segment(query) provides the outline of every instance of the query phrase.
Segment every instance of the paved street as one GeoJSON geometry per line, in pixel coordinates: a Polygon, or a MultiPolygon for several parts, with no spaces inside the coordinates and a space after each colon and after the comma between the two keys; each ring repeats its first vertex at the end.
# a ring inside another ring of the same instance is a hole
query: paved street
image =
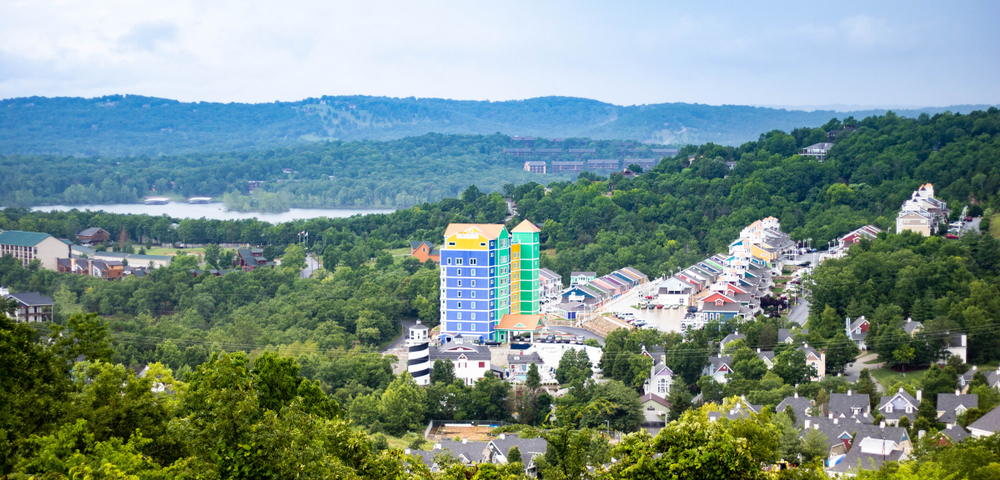
{"type": "Polygon", "coordinates": [[[791,311],[788,318],[792,321],[798,323],[800,326],[804,325],[808,318],[809,307],[810,303],[806,298],[799,298],[799,304],[792,307],[791,311]]]}
{"type": "Polygon", "coordinates": [[[391,344],[382,350],[382,353],[395,349],[401,346],[405,340],[406,336],[408,335],[408,331],[410,327],[416,324],[416,322],[411,320],[401,320],[402,328],[402,335],[398,338],[391,344]]]}
{"type": "Polygon", "coordinates": [[[319,268],[319,263],[311,254],[306,256],[305,261],[307,267],[300,272],[300,278],[310,278],[313,272],[319,268]]]}

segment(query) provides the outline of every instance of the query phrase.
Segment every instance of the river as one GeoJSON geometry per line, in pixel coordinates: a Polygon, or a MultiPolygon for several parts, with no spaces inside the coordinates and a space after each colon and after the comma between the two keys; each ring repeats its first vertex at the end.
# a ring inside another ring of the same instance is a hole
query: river
{"type": "Polygon", "coordinates": [[[124,214],[142,214],[156,216],[166,215],[173,218],[188,219],[195,219],[204,218],[218,220],[256,219],[272,223],[280,223],[289,221],[322,217],[339,218],[377,213],[392,213],[396,209],[292,209],[286,212],[278,213],[243,212],[227,211],[221,203],[196,204],[180,203],[169,203],[164,205],[124,204],[98,205],[75,205],[71,206],[61,205],[32,207],[32,211],[68,211],[73,209],[97,211],[102,210],[109,213],[124,214]]]}

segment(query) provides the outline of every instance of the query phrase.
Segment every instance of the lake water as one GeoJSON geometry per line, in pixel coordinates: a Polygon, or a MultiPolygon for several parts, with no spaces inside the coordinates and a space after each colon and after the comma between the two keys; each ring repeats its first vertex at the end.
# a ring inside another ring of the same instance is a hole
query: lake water
{"type": "Polygon", "coordinates": [[[60,205],[32,207],[32,211],[68,211],[73,209],[97,211],[102,210],[109,213],[124,214],[142,214],[156,216],[167,215],[174,218],[189,219],[196,219],[203,218],[221,220],[249,219],[253,218],[272,223],[279,223],[297,220],[321,217],[340,218],[377,213],[392,213],[396,209],[292,209],[286,212],[278,213],[244,212],[227,211],[221,202],[204,204],[172,203],[161,205],[127,204],[97,205],[76,205],[72,206],[60,205]]]}

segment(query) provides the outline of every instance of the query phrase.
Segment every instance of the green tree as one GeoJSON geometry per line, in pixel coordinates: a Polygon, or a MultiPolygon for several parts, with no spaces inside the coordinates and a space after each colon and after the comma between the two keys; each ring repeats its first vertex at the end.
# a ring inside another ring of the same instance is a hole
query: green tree
{"type": "Polygon", "coordinates": [[[445,359],[436,359],[434,363],[431,378],[432,383],[436,384],[440,383],[445,384],[452,384],[456,379],[454,368],[454,364],[452,361],[445,359]]]}
{"type": "Polygon", "coordinates": [[[507,463],[513,463],[522,462],[522,459],[520,449],[516,446],[511,447],[507,453],[507,463]]]}
{"type": "Polygon", "coordinates": [[[572,383],[575,381],[586,382],[593,374],[590,359],[585,350],[581,349],[567,349],[562,356],[556,369],[556,379],[559,383],[564,385],[572,383]]]}
{"type": "Polygon", "coordinates": [[[778,432],[765,420],[758,417],[733,421],[708,422],[707,412],[692,410],[685,413],[679,422],[670,422],[654,439],[644,432],[626,437],[612,451],[612,456],[619,461],[610,466],[609,475],[613,478],[658,478],[666,471],[677,478],[726,479],[732,478],[763,479],[769,475],[759,466],[773,463],[778,454],[778,432]]]}
{"type": "Polygon", "coordinates": [[[818,376],[815,367],[806,363],[806,354],[804,350],[796,348],[797,349],[786,349],[777,355],[775,359],[772,371],[783,379],[786,385],[795,385],[809,382],[811,378],[818,376]]]}
{"type": "Polygon", "coordinates": [[[537,366],[533,361],[529,368],[526,379],[525,384],[526,387],[533,391],[538,389],[541,385],[541,381],[537,366]]]}
{"type": "Polygon", "coordinates": [[[70,317],[65,328],[58,325],[52,325],[52,337],[58,339],[54,342],[54,347],[61,357],[71,362],[81,358],[92,361],[101,361],[110,362],[113,350],[105,322],[95,313],[88,314],[78,314],[70,317]]]}
{"type": "Polygon", "coordinates": [[[283,268],[291,268],[297,270],[295,271],[301,270],[306,267],[305,258],[305,252],[302,246],[297,244],[293,244],[286,247],[284,254],[281,258],[281,264],[283,268]]]}
{"type": "Polygon", "coordinates": [[[635,389],[615,380],[611,380],[603,384],[594,385],[589,404],[584,410],[579,424],[585,427],[592,427],[597,428],[609,422],[612,429],[625,432],[633,432],[638,430],[643,420],[642,409],[639,396],[635,389]]]}
{"type": "Polygon", "coordinates": [[[845,332],[840,332],[828,343],[826,351],[826,374],[840,374],[844,373],[847,366],[852,364],[860,352],[855,343],[848,339],[845,332]]]}
{"type": "Polygon", "coordinates": [[[681,418],[682,414],[693,407],[692,398],[687,386],[684,382],[683,378],[676,375],[667,400],[670,404],[668,415],[668,420],[673,421],[681,418]]]}
{"type": "Polygon", "coordinates": [[[408,431],[419,430],[422,426],[426,409],[426,393],[415,382],[408,372],[404,372],[391,383],[382,396],[380,404],[382,419],[388,433],[399,436],[408,431]]]}
{"type": "Polygon", "coordinates": [[[214,244],[207,244],[204,249],[204,255],[205,263],[209,266],[213,268],[220,269],[220,260],[222,256],[222,250],[218,245],[214,244]]]}

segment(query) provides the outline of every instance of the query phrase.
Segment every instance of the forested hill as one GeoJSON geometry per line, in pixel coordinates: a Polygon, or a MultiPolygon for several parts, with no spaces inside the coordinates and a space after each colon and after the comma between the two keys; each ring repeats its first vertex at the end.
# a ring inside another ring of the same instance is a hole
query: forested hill
{"type": "MultiPolygon", "coordinates": [[[[0,101],[0,153],[76,155],[81,156],[106,155],[117,156],[260,150],[319,140],[389,140],[432,133],[455,134],[494,134],[554,137],[584,137],[678,144],[711,142],[734,146],[755,139],[763,131],[821,126],[833,117],[863,117],[885,113],[884,109],[852,112],[814,111],[810,112],[743,106],[717,106],[677,103],[631,106],[619,106],[588,99],[564,97],[548,97],[503,102],[352,96],[311,98],[300,101],[254,104],[194,102],[190,103],[152,97],[115,95],[97,98],[15,98],[0,101]]],[[[951,111],[956,113],[984,109],[989,106],[955,106],[896,112],[905,116],[951,111]]]]}

